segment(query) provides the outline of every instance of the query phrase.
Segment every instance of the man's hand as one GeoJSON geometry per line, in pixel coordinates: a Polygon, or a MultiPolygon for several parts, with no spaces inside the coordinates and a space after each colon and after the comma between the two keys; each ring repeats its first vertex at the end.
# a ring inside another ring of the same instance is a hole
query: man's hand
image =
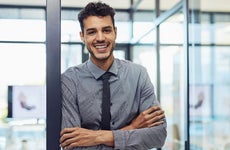
{"type": "Polygon", "coordinates": [[[61,134],[60,142],[60,146],[65,149],[68,149],[76,147],[87,146],[93,146],[101,144],[104,144],[109,146],[113,146],[114,141],[112,131],[107,131],[99,130],[97,131],[76,127],[74,128],[66,128],[62,130],[60,134],[61,134]]]}
{"type": "MultiPolygon", "coordinates": [[[[74,127],[76,128],[66,128],[61,131],[60,136],[61,136],[60,141],[60,146],[65,149],[70,149],[76,147],[95,146],[101,144],[102,144],[113,147],[114,143],[114,139],[112,131],[102,130],[91,130],[78,127],[74,127]]],[[[161,124],[163,123],[162,119],[166,117],[163,110],[158,106],[153,106],[139,114],[136,118],[132,120],[131,124],[121,129],[122,130],[127,130],[143,128],[156,126],[161,124]]]]}
{"type": "Polygon", "coordinates": [[[159,107],[161,106],[153,106],[139,114],[134,120],[132,120],[131,124],[121,129],[124,130],[136,129],[143,128],[157,126],[163,123],[165,121],[161,120],[166,117],[165,116],[164,111],[159,107]]]}

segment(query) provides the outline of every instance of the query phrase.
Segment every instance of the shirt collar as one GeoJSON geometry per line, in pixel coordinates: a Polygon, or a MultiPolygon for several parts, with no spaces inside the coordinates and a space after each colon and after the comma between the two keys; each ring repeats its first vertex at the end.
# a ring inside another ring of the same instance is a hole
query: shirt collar
{"type": "MultiPolygon", "coordinates": [[[[97,66],[89,59],[87,64],[88,68],[91,73],[95,78],[95,79],[99,79],[106,71],[105,71],[101,69],[97,66]]],[[[118,66],[117,61],[115,58],[109,70],[107,71],[109,72],[116,76],[117,76],[118,72],[118,66]]]]}

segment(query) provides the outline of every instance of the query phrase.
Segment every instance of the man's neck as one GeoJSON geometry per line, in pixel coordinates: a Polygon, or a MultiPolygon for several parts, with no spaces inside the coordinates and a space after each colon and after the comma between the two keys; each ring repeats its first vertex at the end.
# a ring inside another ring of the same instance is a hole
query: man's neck
{"type": "Polygon", "coordinates": [[[108,71],[112,64],[114,60],[114,57],[112,56],[107,59],[98,61],[97,61],[91,58],[90,58],[93,63],[97,66],[103,70],[108,71]]]}

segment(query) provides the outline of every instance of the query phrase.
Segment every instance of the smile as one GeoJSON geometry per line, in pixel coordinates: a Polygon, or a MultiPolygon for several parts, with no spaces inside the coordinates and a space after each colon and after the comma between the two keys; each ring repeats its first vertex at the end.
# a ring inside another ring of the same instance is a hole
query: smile
{"type": "Polygon", "coordinates": [[[109,45],[110,44],[103,43],[105,44],[95,44],[94,47],[100,52],[105,52],[107,49],[109,45]]]}
{"type": "Polygon", "coordinates": [[[103,49],[108,47],[108,45],[97,45],[99,46],[95,46],[95,48],[99,49],[103,49]]]}

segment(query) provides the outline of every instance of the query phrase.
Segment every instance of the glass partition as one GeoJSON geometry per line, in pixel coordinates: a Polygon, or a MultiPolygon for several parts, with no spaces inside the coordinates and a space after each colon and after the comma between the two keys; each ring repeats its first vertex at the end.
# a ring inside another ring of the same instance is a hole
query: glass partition
{"type": "Polygon", "coordinates": [[[132,53],[132,61],[135,63],[140,64],[145,67],[146,67],[147,70],[151,80],[155,88],[156,86],[156,71],[155,50],[153,45],[136,45],[137,46],[133,46],[132,53]]]}
{"type": "Polygon", "coordinates": [[[230,131],[225,129],[230,129],[230,92],[230,50],[230,36],[229,32],[230,26],[230,12],[229,14],[230,6],[225,4],[224,6],[214,2],[210,3],[204,0],[192,1],[191,10],[191,18],[189,26],[189,35],[190,43],[189,50],[190,80],[189,84],[190,90],[190,129],[191,149],[197,150],[198,149],[204,150],[209,149],[221,149],[226,150],[230,148],[230,131]],[[222,12],[216,11],[221,9],[222,12]],[[216,9],[209,9],[212,7],[216,9]]]}
{"type": "Polygon", "coordinates": [[[186,130],[185,132],[186,119],[185,121],[186,107],[186,101],[184,93],[185,93],[185,81],[186,81],[184,69],[184,61],[185,59],[183,43],[184,34],[183,29],[184,29],[183,22],[181,19],[182,12],[180,11],[173,15],[160,25],[160,47],[159,51],[160,59],[160,98],[162,107],[164,108],[168,124],[168,135],[166,143],[163,149],[168,149],[177,150],[184,149],[185,136],[186,130]]]}
{"type": "Polygon", "coordinates": [[[14,150],[25,149],[45,150],[46,145],[46,85],[45,81],[46,75],[46,57],[45,34],[45,10],[41,9],[8,7],[0,7],[0,52],[0,72],[1,70],[0,79],[0,149],[9,150],[16,149],[14,150]]]}
{"type": "Polygon", "coordinates": [[[81,64],[82,62],[82,45],[78,44],[62,44],[61,51],[61,72],[63,72],[69,67],[70,67],[81,64]]]}

